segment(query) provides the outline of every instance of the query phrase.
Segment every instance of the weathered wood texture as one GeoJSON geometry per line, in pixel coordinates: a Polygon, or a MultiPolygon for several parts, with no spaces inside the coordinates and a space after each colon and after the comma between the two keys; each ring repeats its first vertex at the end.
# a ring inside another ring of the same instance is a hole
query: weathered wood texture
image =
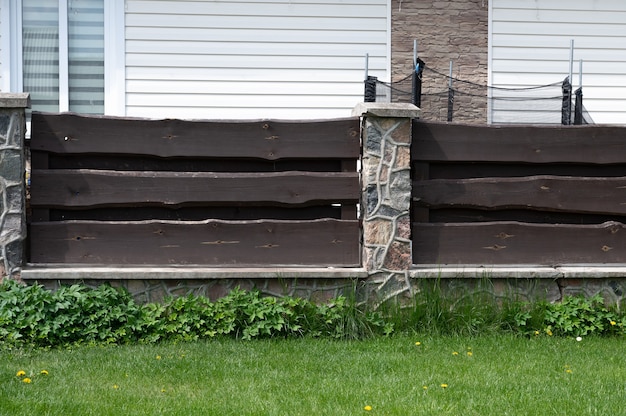
{"type": "Polygon", "coordinates": [[[356,169],[360,143],[358,118],[308,122],[271,120],[240,122],[124,119],[63,114],[33,113],[31,149],[32,155],[30,243],[30,263],[148,264],[203,264],[215,266],[286,265],[359,266],[359,232],[356,212],[359,195],[359,178],[356,169]]]}
{"type": "Polygon", "coordinates": [[[475,126],[416,122],[414,124],[412,152],[413,188],[413,255],[415,264],[536,264],[549,265],[567,263],[626,263],[626,232],[621,228],[626,219],[626,127],[475,126]]]}
{"type": "Polygon", "coordinates": [[[277,221],[263,220],[234,222],[214,220],[196,222],[158,221],[118,222],[76,221],[37,223],[31,225],[31,232],[34,237],[31,243],[31,255],[39,263],[122,264],[208,265],[217,266],[254,266],[312,264],[322,263],[328,266],[356,265],[359,253],[358,237],[359,227],[357,222],[328,219],[309,221],[277,221]]]}

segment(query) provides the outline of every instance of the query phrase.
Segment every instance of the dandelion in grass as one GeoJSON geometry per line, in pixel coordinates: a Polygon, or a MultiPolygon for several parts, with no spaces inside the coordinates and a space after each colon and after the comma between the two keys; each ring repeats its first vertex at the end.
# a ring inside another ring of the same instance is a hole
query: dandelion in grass
{"type": "Polygon", "coordinates": [[[416,342],[415,343],[416,346],[421,346],[421,342],[418,341],[416,342]]]}
{"type": "Polygon", "coordinates": [[[40,374],[44,376],[50,375],[49,374],[49,372],[48,371],[44,369],[45,370],[41,370],[40,374]]]}
{"type": "Polygon", "coordinates": [[[553,333],[552,332],[548,327],[545,331],[548,336],[553,336],[553,333]]]}
{"type": "Polygon", "coordinates": [[[119,389],[119,385],[115,384],[111,387],[113,387],[113,389],[118,390],[119,389]]]}
{"type": "Polygon", "coordinates": [[[155,358],[157,359],[155,360],[161,360],[161,356],[159,355],[158,354],[155,358]]]}
{"type": "Polygon", "coordinates": [[[26,377],[22,379],[22,382],[28,384],[29,384],[33,381],[30,378],[26,377]]]}
{"type": "Polygon", "coordinates": [[[578,336],[577,338],[576,336],[576,341],[578,342],[582,341],[582,337],[578,336]]]}
{"type": "Polygon", "coordinates": [[[467,354],[468,357],[472,357],[473,356],[473,352],[472,351],[468,351],[467,354]]]}
{"type": "Polygon", "coordinates": [[[442,386],[440,387],[444,389],[448,388],[448,384],[444,383],[443,383],[439,386],[442,386]]]}
{"type": "Polygon", "coordinates": [[[615,326],[617,324],[616,321],[611,320],[610,323],[611,326],[615,326]]]}
{"type": "Polygon", "coordinates": [[[372,406],[368,405],[367,404],[364,408],[365,411],[370,411],[372,410],[372,406]]]}
{"type": "Polygon", "coordinates": [[[541,335],[540,334],[540,331],[536,330],[535,332],[534,330],[534,335],[537,336],[541,335]]]}
{"type": "Polygon", "coordinates": [[[566,373],[571,374],[574,372],[572,370],[568,368],[568,369],[565,370],[566,373]]]}
{"type": "Polygon", "coordinates": [[[428,390],[428,386],[425,385],[422,387],[424,391],[427,391],[428,390]]]}
{"type": "Polygon", "coordinates": [[[16,377],[24,377],[26,374],[24,370],[20,370],[16,373],[16,377]]]}
{"type": "Polygon", "coordinates": [[[452,353],[453,356],[457,356],[460,354],[456,351],[455,351],[453,352],[452,353]]]}

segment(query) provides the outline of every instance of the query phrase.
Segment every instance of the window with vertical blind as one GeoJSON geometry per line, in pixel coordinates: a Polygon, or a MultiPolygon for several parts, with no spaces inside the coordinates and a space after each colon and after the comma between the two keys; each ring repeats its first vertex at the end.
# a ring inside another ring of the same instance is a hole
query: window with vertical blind
{"type": "Polygon", "coordinates": [[[65,111],[94,114],[104,114],[104,0],[22,0],[22,34],[23,90],[30,93],[33,110],[54,112],[65,111]]]}

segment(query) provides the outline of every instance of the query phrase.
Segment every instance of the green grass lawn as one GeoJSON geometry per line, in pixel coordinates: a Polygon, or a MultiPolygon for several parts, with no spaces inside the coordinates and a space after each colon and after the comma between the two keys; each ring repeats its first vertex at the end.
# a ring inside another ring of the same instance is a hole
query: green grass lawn
{"type": "Polygon", "coordinates": [[[307,339],[252,341],[247,342],[228,339],[203,342],[158,345],[83,347],[66,350],[0,352],[0,415],[402,415],[626,415],[626,339],[587,337],[581,341],[542,335],[533,339],[503,335],[487,335],[474,337],[399,336],[361,341],[338,341],[307,339]],[[27,374],[17,376],[21,370],[27,374]]]}

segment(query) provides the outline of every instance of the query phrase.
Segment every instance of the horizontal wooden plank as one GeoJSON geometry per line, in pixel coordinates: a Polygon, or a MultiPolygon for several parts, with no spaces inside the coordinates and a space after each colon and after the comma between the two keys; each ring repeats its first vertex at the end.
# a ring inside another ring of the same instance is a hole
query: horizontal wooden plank
{"type": "Polygon", "coordinates": [[[415,264],[482,264],[486,265],[505,264],[528,264],[551,265],[574,263],[626,263],[626,230],[624,224],[615,222],[608,222],[598,225],[528,224],[516,222],[481,223],[413,224],[413,260],[415,264]]]}
{"type": "Polygon", "coordinates": [[[119,118],[69,114],[49,114],[33,112],[31,146],[32,150],[72,154],[95,153],[144,155],[163,157],[190,157],[203,158],[222,157],[276,160],[286,158],[332,158],[337,159],[358,157],[360,144],[359,129],[359,118],[352,118],[312,121],[286,121],[270,120],[248,121],[194,121],[170,119],[158,120],[119,118]]]}
{"type": "Polygon", "coordinates": [[[221,204],[225,203],[240,204],[278,205],[282,204],[305,205],[323,201],[336,203],[347,202],[356,203],[359,197],[359,180],[357,172],[301,172],[235,173],[193,172],[135,172],[84,170],[33,170],[32,175],[31,198],[31,207],[71,207],[175,205],[221,204]]]}
{"type": "Polygon", "coordinates": [[[153,221],[133,222],[102,222],[80,221],[37,223],[31,225],[31,233],[38,237],[30,239],[30,263],[104,264],[156,264],[179,265],[190,264],[224,266],[232,267],[237,266],[287,265],[300,266],[322,265],[327,266],[359,266],[359,221],[326,220],[306,221],[242,221],[236,222],[208,220],[199,222],[153,221]]]}
{"type": "Polygon", "coordinates": [[[625,215],[626,211],[626,177],[610,178],[564,177],[541,175],[521,178],[483,178],[461,179],[439,179],[413,182],[413,192],[415,204],[435,208],[448,207],[466,207],[490,210],[497,209],[528,209],[569,212],[625,215]]]}
{"type": "Polygon", "coordinates": [[[414,121],[413,126],[412,159],[418,161],[462,161],[485,162],[564,163],[580,163],[599,164],[626,163],[626,127],[618,126],[534,126],[525,125],[515,126],[483,126],[441,123],[429,123],[414,121]]]}
{"type": "MultiPolygon", "coordinates": [[[[535,164],[513,163],[483,163],[469,162],[465,163],[459,162],[448,163],[444,162],[427,163],[429,167],[428,176],[421,176],[426,179],[451,179],[501,177],[519,177],[543,175],[589,177],[619,177],[626,176],[626,164],[593,165],[585,164],[535,164]]],[[[414,170],[420,166],[426,164],[425,162],[414,162],[414,170]]]]}

